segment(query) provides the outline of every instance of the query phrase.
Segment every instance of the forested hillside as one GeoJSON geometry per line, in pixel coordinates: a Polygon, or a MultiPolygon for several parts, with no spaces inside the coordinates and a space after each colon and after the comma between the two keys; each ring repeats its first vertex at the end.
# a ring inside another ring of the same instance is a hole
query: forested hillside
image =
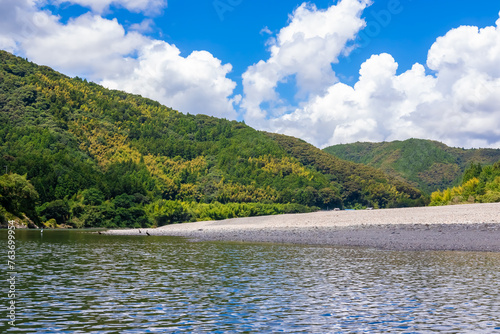
{"type": "Polygon", "coordinates": [[[385,174],[381,171],[372,167],[343,160],[324,152],[309,144],[301,140],[292,137],[276,134],[272,134],[268,133],[268,135],[275,140],[295,158],[305,165],[310,166],[328,176],[331,181],[342,185],[340,193],[343,201],[348,207],[373,206],[377,208],[392,207],[415,206],[425,205],[425,200],[420,191],[415,188],[411,187],[408,183],[394,179],[385,174]]]}
{"type": "Polygon", "coordinates": [[[200,115],[186,115],[139,96],[106,89],[96,84],[77,78],[69,78],[47,67],[34,64],[0,50],[0,165],[7,169],[7,174],[0,178],[0,220],[27,217],[37,224],[94,227],[156,226],[176,222],[291,212],[300,212],[337,207],[375,206],[380,207],[421,204],[420,192],[373,169],[349,163],[320,163],[323,152],[309,145],[299,153],[290,143],[301,143],[293,138],[270,135],[253,129],[242,123],[200,115]]]}
{"type": "Polygon", "coordinates": [[[466,149],[449,147],[442,143],[434,141],[417,139],[410,139],[403,141],[376,143],[356,143],[331,146],[323,150],[342,159],[378,168],[388,174],[407,182],[429,194],[434,191],[455,186],[461,182],[464,171],[473,163],[480,163],[484,165],[490,165],[500,160],[500,149],[466,149]]]}

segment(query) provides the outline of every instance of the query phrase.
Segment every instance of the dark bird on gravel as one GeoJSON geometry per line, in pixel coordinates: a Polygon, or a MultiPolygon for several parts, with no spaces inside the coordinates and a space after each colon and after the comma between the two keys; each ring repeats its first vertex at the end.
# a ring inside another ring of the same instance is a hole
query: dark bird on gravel
{"type": "Polygon", "coordinates": [[[142,233],[140,229],[137,231],[140,233],[142,233]]]}
{"type": "Polygon", "coordinates": [[[101,235],[102,234],[99,230],[98,233],[99,234],[101,235]]]}
{"type": "Polygon", "coordinates": [[[149,237],[150,235],[147,230],[146,233],[149,237]]]}

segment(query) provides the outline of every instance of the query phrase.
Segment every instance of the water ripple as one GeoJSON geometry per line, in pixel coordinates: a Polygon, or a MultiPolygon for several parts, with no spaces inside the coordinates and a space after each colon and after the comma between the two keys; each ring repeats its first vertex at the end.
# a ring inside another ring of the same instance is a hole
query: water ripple
{"type": "MultiPolygon", "coordinates": [[[[0,323],[0,331],[10,333],[99,333],[236,332],[307,332],[330,333],[340,332],[361,333],[451,333],[462,332],[489,333],[500,330],[500,303],[497,296],[500,286],[500,253],[432,252],[394,252],[365,249],[229,243],[190,243],[178,238],[150,237],[102,236],[74,231],[46,231],[43,236],[29,231],[17,231],[17,308],[17,327],[9,327],[4,318],[0,323]]],[[[0,246],[6,250],[6,236],[4,232],[0,246]]]]}

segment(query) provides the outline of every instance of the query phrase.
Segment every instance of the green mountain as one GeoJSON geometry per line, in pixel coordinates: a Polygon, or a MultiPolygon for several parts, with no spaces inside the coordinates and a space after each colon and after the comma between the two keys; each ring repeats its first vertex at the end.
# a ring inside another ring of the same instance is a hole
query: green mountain
{"type": "Polygon", "coordinates": [[[146,98],[108,89],[79,78],[70,78],[45,66],[40,66],[0,50],[0,165],[9,171],[0,178],[0,219],[4,221],[13,217],[27,217],[36,223],[45,222],[48,226],[67,225],[82,227],[156,226],[176,222],[307,211],[337,207],[373,206],[378,207],[421,205],[424,201],[419,191],[375,169],[336,159],[297,139],[257,131],[242,123],[201,115],[186,115],[146,98]]]}
{"type": "Polygon", "coordinates": [[[324,151],[342,159],[375,167],[394,177],[408,182],[426,193],[430,193],[439,189],[444,189],[455,186],[461,182],[464,171],[473,163],[479,163],[485,165],[490,165],[500,160],[500,149],[466,149],[449,147],[442,143],[434,141],[417,139],[407,139],[409,140],[378,143],[371,143],[361,142],[331,146],[324,149],[324,151]]]}

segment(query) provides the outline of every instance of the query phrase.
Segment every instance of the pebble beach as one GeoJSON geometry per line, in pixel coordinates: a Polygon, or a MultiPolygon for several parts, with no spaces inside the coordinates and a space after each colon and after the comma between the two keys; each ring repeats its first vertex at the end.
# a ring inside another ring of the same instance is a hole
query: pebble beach
{"type": "Polygon", "coordinates": [[[500,202],[490,204],[474,204],[434,207],[429,207],[349,211],[324,211],[302,214],[293,214],[229,219],[220,221],[209,221],[169,225],[152,229],[107,230],[104,234],[147,236],[146,232],[152,236],[180,236],[195,241],[269,242],[278,243],[362,247],[390,250],[413,250],[417,251],[434,250],[500,252],[500,202]]]}

